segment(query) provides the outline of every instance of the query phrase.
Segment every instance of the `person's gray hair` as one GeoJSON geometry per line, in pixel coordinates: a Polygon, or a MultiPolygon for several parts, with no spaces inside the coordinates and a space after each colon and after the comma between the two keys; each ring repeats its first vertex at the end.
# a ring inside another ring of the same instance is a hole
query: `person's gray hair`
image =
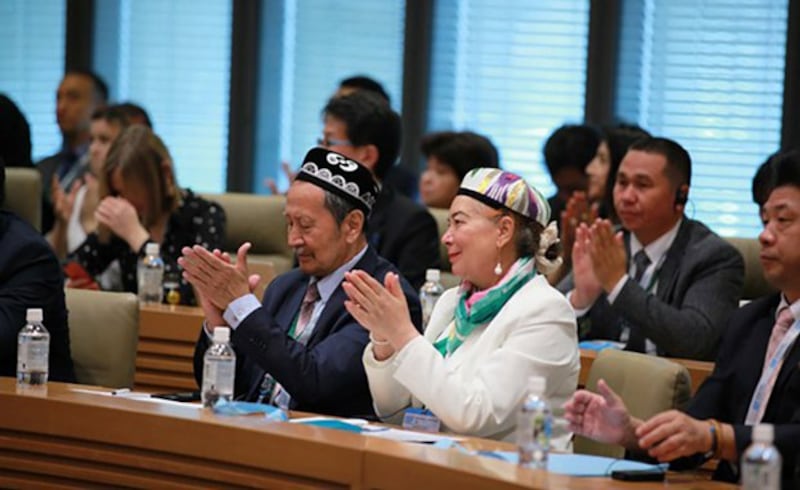
{"type": "MultiPolygon", "coordinates": [[[[362,212],[356,205],[336,194],[327,190],[324,190],[324,206],[332,215],[336,221],[337,225],[341,225],[349,213],[355,211],[362,212]]],[[[366,215],[365,217],[361,232],[364,232],[366,225],[366,215]]]]}

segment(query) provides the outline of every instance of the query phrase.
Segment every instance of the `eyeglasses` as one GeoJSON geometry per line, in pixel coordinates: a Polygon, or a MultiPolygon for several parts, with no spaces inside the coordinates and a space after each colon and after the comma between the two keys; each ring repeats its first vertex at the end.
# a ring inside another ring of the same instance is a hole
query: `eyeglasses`
{"type": "Polygon", "coordinates": [[[326,137],[324,138],[317,138],[316,142],[319,146],[328,148],[334,146],[355,146],[348,140],[343,140],[326,137]]]}

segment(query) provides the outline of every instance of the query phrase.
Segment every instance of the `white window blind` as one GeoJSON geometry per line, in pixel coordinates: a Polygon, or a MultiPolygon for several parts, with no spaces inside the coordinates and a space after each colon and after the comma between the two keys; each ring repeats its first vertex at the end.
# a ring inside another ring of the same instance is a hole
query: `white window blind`
{"type": "Polygon", "coordinates": [[[262,62],[258,116],[255,180],[252,187],[255,192],[265,192],[263,177],[278,177],[279,187],[286,188],[287,184],[278,165],[283,160],[295,168],[309,149],[315,146],[322,129],[321,112],[330,97],[338,87],[339,81],[352,75],[367,75],[379,81],[390,95],[392,107],[399,111],[401,106],[404,17],[404,2],[363,0],[279,0],[264,3],[262,62]]]}
{"type": "Polygon", "coordinates": [[[149,112],[156,132],[165,142],[173,157],[179,184],[197,191],[222,192],[226,184],[232,5],[230,1],[204,0],[117,0],[118,5],[100,5],[96,17],[98,24],[95,33],[100,48],[115,47],[117,56],[99,55],[97,70],[106,76],[116,100],[137,102],[149,112]]]}
{"type": "Polygon", "coordinates": [[[66,4],[64,0],[5,0],[0,2],[0,18],[2,23],[0,37],[0,91],[9,96],[18,106],[25,116],[31,128],[33,162],[60,150],[62,139],[56,120],[56,92],[64,71],[65,29],[66,4]]]}
{"type": "Polygon", "coordinates": [[[623,5],[623,30],[621,36],[617,112],[622,118],[636,122],[655,134],[675,139],[690,152],[693,162],[692,186],[687,214],[704,222],[722,235],[753,237],[761,229],[756,206],[751,203],[751,180],[758,165],[779,148],[780,141],[788,0],[624,0],[623,5]]]}
{"type": "Polygon", "coordinates": [[[547,196],[555,191],[543,162],[542,146],[551,132],[565,122],[582,122],[584,113],[589,7],[588,0],[567,0],[548,2],[521,2],[514,0],[438,0],[435,5],[428,130],[469,129],[489,136],[501,152],[501,166],[525,177],[547,196]]]}

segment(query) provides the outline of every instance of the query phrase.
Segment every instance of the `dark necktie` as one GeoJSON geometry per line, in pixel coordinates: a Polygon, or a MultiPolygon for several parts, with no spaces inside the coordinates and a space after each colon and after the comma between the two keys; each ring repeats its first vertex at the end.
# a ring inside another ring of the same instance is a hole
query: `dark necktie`
{"type": "Polygon", "coordinates": [[[634,281],[641,285],[644,289],[646,286],[640,283],[645,271],[651,263],[649,258],[643,248],[635,254],[633,258],[633,262],[636,268],[634,279],[634,281]]]}
{"type": "MultiPolygon", "coordinates": [[[[648,289],[646,285],[642,284],[642,279],[646,270],[651,262],[643,248],[633,255],[633,262],[636,268],[634,277],[634,281],[644,289],[648,289]]],[[[629,330],[629,337],[626,349],[627,350],[638,352],[645,352],[646,340],[640,329],[632,327],[628,324],[629,330]]]]}

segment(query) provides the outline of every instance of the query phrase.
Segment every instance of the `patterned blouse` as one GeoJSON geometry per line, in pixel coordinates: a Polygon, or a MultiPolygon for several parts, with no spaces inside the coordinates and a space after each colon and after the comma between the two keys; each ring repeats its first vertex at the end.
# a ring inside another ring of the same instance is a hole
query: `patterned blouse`
{"type": "MultiPolygon", "coordinates": [[[[182,190],[182,201],[169,218],[160,250],[165,266],[165,278],[174,275],[179,283],[180,303],[187,305],[197,305],[192,287],[182,276],[177,261],[183,247],[198,244],[209,250],[216,248],[222,248],[226,223],[225,213],[221,206],[194,195],[190,189],[182,190]]],[[[78,262],[92,275],[96,276],[103,272],[113,260],[119,259],[121,267],[123,290],[137,293],[137,262],[144,254],[146,243],[137,251],[132,251],[127,242],[114,235],[108,244],[101,244],[95,231],[89,234],[84,242],[73,253],[69,258],[78,262]]],[[[155,241],[148,238],[148,242],[155,241]]]]}

